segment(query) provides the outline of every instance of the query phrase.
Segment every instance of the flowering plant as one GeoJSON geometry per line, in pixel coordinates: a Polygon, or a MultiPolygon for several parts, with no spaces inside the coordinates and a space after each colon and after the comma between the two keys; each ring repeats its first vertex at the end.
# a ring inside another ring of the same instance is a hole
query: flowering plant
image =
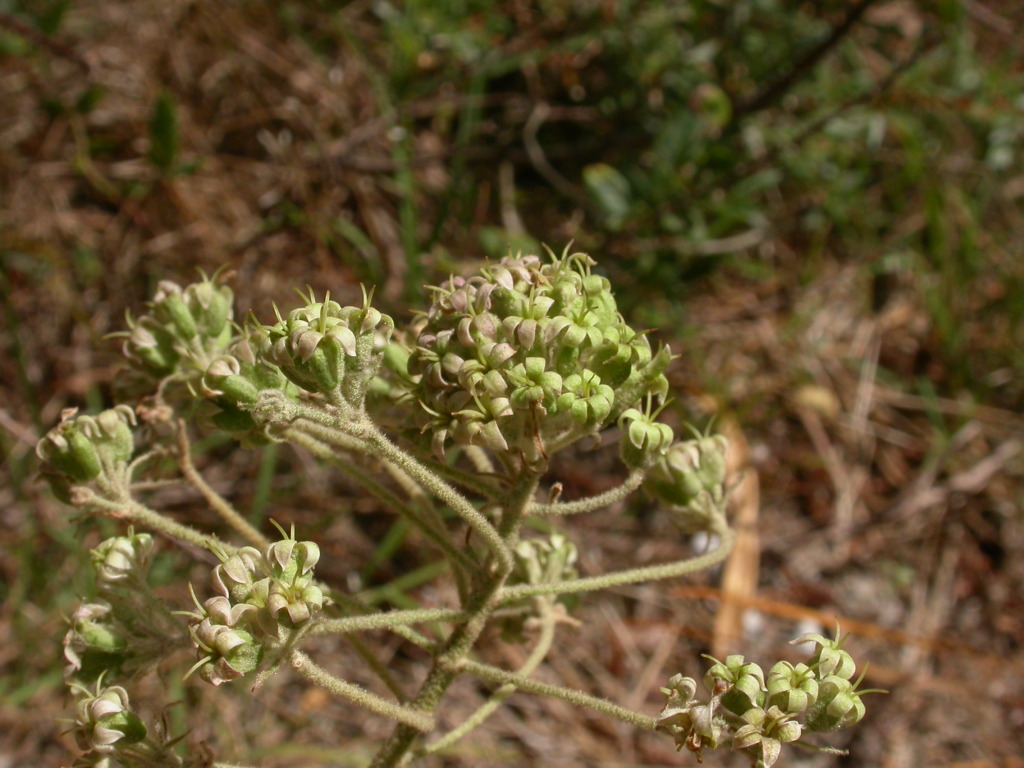
{"type": "Polygon", "coordinates": [[[98,595],[74,612],[65,641],[66,677],[76,700],[76,736],[85,753],[76,765],[177,766],[197,764],[178,753],[179,739],[168,739],[132,712],[127,685],[168,655],[192,648],[196,659],[191,671],[215,687],[245,678],[254,686],[285,670],[396,723],[370,764],[382,768],[440,751],[478,727],[514,690],[557,697],[642,728],[663,731],[695,752],[725,744],[750,756],[753,765],[772,765],[782,744],[859,720],[864,713],[849,657],[838,645],[814,635],[819,655],[808,665],[776,664],[765,678],[760,668],[734,655],[708,671],[709,701],[697,699],[695,681],[677,676],[668,682],[666,708],[658,718],[576,690],[540,682],[531,675],[549,654],[574,594],[691,574],[724,560],[734,539],[726,519],[725,439],[717,435],[677,440],[671,427],[657,419],[667,396],[669,352],[629,326],[618,311],[610,285],[584,253],[566,253],[559,257],[515,256],[433,289],[429,308],[404,329],[372,306],[366,293],[360,306],[345,306],[309,291],[299,306],[267,323],[235,324],[232,291],[213,277],[185,287],[162,281],[146,314],[130,320],[123,347],[134,373],[149,383],[150,394],[133,408],[124,403],[92,417],[69,413],[38,445],[45,473],[59,497],[87,514],[114,517],[134,527],[93,550],[98,595]],[[458,599],[449,606],[377,611],[341,584],[318,579],[319,546],[279,527],[277,538],[257,529],[207,483],[190,459],[190,423],[229,434],[244,446],[288,442],[338,469],[418,530],[449,571],[458,599]],[[707,532],[715,548],[680,561],[581,576],[570,530],[559,521],[611,505],[642,488],[663,502],[684,533],[707,532]],[[328,671],[310,655],[309,639],[386,629],[430,654],[430,667],[415,693],[404,693],[382,661],[369,659],[391,696],[356,685],[328,671]],[[625,480],[612,490],[587,498],[561,500],[556,485],[543,501],[537,497],[553,456],[581,440],[618,427],[625,480]],[[173,611],[151,591],[147,579],[154,534],[184,543],[215,558],[210,587],[190,588],[195,610],[173,611]],[[231,531],[225,540],[173,520],[147,503],[148,491],[175,478],[194,486],[231,531]],[[436,734],[436,716],[448,687],[458,675],[471,675],[495,687],[489,701],[455,729],[436,734]],[[532,645],[524,665],[511,671],[471,659],[487,625],[501,626],[504,638],[532,645]],[[181,477],[149,481],[144,476],[169,456],[181,477]],[[425,623],[447,627],[438,641],[415,628],[425,623]],[[541,516],[550,521],[542,538],[524,523],[541,516]]]}

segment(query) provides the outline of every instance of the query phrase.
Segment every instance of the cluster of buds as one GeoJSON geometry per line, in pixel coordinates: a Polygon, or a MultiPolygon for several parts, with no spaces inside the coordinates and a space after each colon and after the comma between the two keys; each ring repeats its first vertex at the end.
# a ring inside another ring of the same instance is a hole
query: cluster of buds
{"type": "Polygon", "coordinates": [[[75,710],[75,738],[80,748],[99,755],[109,755],[127,746],[141,742],[147,737],[147,729],[139,717],[131,710],[127,691],[122,686],[103,686],[99,680],[93,692],[77,685],[74,690],[77,695],[75,710]]]}
{"type": "Polygon", "coordinates": [[[161,281],[147,313],[139,318],[128,318],[129,331],[125,334],[124,352],[137,370],[152,378],[161,379],[176,374],[186,381],[199,380],[209,363],[230,346],[233,336],[233,294],[230,288],[204,276],[201,281],[182,287],[171,281],[161,281]]]}
{"type": "MultiPolygon", "coordinates": [[[[535,585],[557,583],[577,578],[578,574],[575,566],[578,555],[576,545],[561,533],[555,532],[544,538],[521,539],[513,550],[514,566],[507,583],[511,586],[522,584],[535,585]]],[[[537,600],[558,601],[563,607],[574,598],[565,595],[558,597],[524,598],[507,604],[501,626],[503,636],[508,639],[521,639],[537,617],[537,600]]]]}
{"type": "Polygon", "coordinates": [[[90,552],[99,596],[91,602],[83,603],[72,613],[64,640],[65,678],[68,683],[94,683],[102,673],[131,675],[150,666],[158,659],[184,644],[184,634],[163,602],[155,597],[148,587],[147,578],[153,550],[153,538],[148,534],[129,531],[128,535],[107,539],[90,552]]]}
{"type": "Polygon", "coordinates": [[[94,416],[76,416],[76,409],[69,409],[64,412],[60,423],[39,441],[35,452],[43,462],[42,472],[59,498],[67,503],[76,503],[72,489],[92,484],[120,488],[127,482],[127,467],[134,450],[133,429],[136,423],[134,412],[127,405],[119,405],[94,416]]]}
{"type": "Polygon", "coordinates": [[[506,258],[468,278],[452,277],[445,286],[435,288],[433,303],[418,325],[415,346],[408,360],[409,392],[422,406],[419,425],[430,434],[435,452],[442,456],[449,440],[461,445],[479,445],[497,452],[515,451],[531,462],[607,425],[649,393],[663,393],[668,386],[663,373],[671,357],[665,348],[654,354],[645,335],[630,328],[619,313],[607,279],[591,272],[593,261],[587,255],[575,252],[545,263],[533,255],[506,258]]]}
{"type": "Polygon", "coordinates": [[[223,355],[214,359],[205,370],[199,386],[200,393],[218,406],[218,410],[210,417],[214,425],[244,440],[248,438],[254,443],[262,442],[262,435],[249,409],[257,402],[260,392],[266,390],[279,390],[291,395],[293,388],[279,368],[256,355],[253,348],[253,340],[251,336],[238,339],[223,355]]]}
{"type": "Polygon", "coordinates": [[[778,759],[783,744],[798,741],[805,731],[828,732],[860,721],[866,715],[861,696],[872,691],[858,689],[860,681],[851,682],[855,667],[853,660],[841,647],[845,638],[830,640],[816,633],[795,639],[794,644],[813,642],[817,647],[809,663],[776,662],[765,676],[760,666],[739,655],[731,655],[723,662],[714,659],[702,682],[710,695],[707,699],[697,698],[697,684],[694,679],[676,674],[662,690],[667,701],[658,719],[658,725],[672,735],[678,748],[686,747],[700,758],[704,749],[713,749],[724,746],[746,754],[755,768],[769,768],[778,759]]]}
{"type": "MultiPolygon", "coordinates": [[[[176,740],[166,741],[154,738],[145,724],[132,708],[125,688],[115,685],[106,685],[100,678],[91,689],[78,684],[71,685],[75,701],[74,736],[80,748],[86,751],[75,762],[72,768],[152,768],[157,765],[172,768],[184,764],[173,748],[176,740]]],[[[159,725],[155,730],[160,733],[159,725]]]]}
{"type": "Polygon", "coordinates": [[[709,435],[675,443],[657,458],[645,480],[644,487],[651,494],[668,505],[674,521],[687,533],[712,530],[717,522],[724,517],[727,498],[725,482],[726,476],[728,442],[723,435],[709,435]]]}
{"type": "Polygon", "coordinates": [[[216,594],[201,605],[195,600],[200,612],[189,614],[196,620],[189,630],[200,657],[195,667],[204,679],[216,685],[236,679],[255,670],[262,660],[267,646],[285,638],[287,632],[305,624],[324,604],[324,596],[314,581],[313,569],[319,558],[319,548],[314,542],[298,542],[291,536],[268,546],[264,553],[253,547],[242,547],[232,554],[220,553],[222,561],[214,570],[212,580],[216,594]]]}
{"type": "Polygon", "coordinates": [[[371,306],[367,295],[361,307],[343,307],[326,295],[323,301],[317,301],[311,289],[305,305],[293,310],[283,319],[278,312],[277,323],[257,327],[250,339],[263,358],[277,366],[287,378],[303,389],[341,399],[350,405],[361,406],[380,365],[394,329],[394,321],[371,306]]]}

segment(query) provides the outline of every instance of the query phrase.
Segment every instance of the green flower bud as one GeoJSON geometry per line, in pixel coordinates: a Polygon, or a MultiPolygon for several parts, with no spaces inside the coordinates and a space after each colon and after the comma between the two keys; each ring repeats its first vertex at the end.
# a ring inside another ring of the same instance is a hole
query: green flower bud
{"type": "Polygon", "coordinates": [[[781,752],[781,744],[797,740],[801,734],[801,726],[776,707],[771,707],[767,710],[759,707],[755,707],[742,714],[742,718],[746,724],[738,728],[733,738],[733,748],[748,753],[761,765],[768,768],[776,762],[781,752]]]}
{"type": "Polygon", "coordinates": [[[795,666],[786,661],[780,661],[771,668],[766,679],[767,696],[767,705],[776,706],[784,712],[793,713],[802,712],[815,703],[818,692],[818,683],[813,669],[802,663],[795,666]]]}
{"type": "Polygon", "coordinates": [[[127,405],[120,405],[94,416],[75,416],[76,409],[65,411],[60,424],[37,443],[37,454],[46,464],[45,469],[59,495],[66,497],[71,486],[88,482],[104,472],[123,473],[133,451],[133,435],[131,427],[136,423],[134,413],[127,405]]]}
{"type": "Polygon", "coordinates": [[[661,409],[652,413],[649,404],[645,412],[635,408],[627,409],[619,418],[618,422],[621,429],[626,424],[624,438],[621,444],[621,458],[628,467],[645,466],[656,457],[664,454],[672,443],[674,436],[672,429],[666,424],[656,421],[661,409]]]}
{"type": "Polygon", "coordinates": [[[160,378],[172,373],[181,360],[181,355],[176,347],[176,337],[151,316],[144,316],[136,321],[129,315],[127,322],[129,329],[125,336],[124,355],[140,370],[148,375],[160,378]]]}
{"type": "Polygon", "coordinates": [[[653,467],[645,485],[650,492],[670,504],[685,507],[705,491],[715,497],[724,495],[724,487],[728,442],[724,436],[717,435],[674,443],[653,467]]]}
{"type": "Polygon", "coordinates": [[[140,719],[130,710],[127,691],[119,686],[110,686],[103,688],[97,687],[95,694],[87,693],[76,702],[76,740],[83,750],[91,749],[98,753],[107,754],[114,752],[120,744],[132,744],[140,742],[146,737],[147,729],[140,719]]]}
{"type": "Polygon", "coordinates": [[[66,475],[72,481],[87,482],[98,476],[102,470],[102,464],[96,447],[91,440],[76,427],[73,422],[63,422],[60,426],[46,435],[37,445],[37,455],[59,473],[66,475]]]}
{"type": "Polygon", "coordinates": [[[144,584],[149,567],[153,549],[153,540],[151,534],[129,532],[128,536],[120,536],[107,539],[91,551],[93,566],[100,583],[112,584],[135,579],[144,584]]]}
{"type": "Polygon", "coordinates": [[[848,636],[843,636],[833,640],[816,633],[808,633],[790,642],[791,646],[808,643],[815,643],[817,647],[812,655],[810,666],[815,667],[819,677],[834,676],[849,680],[855,672],[855,664],[850,654],[841,649],[848,636]]]}
{"type": "Polygon", "coordinates": [[[258,328],[256,334],[263,357],[280,368],[283,374],[300,387],[325,394],[337,392],[353,404],[360,404],[382,361],[394,328],[392,319],[369,306],[369,298],[364,296],[364,307],[343,307],[326,296],[323,302],[317,302],[311,290],[306,305],[290,312],[286,320],[279,317],[277,324],[258,328]]]}
{"type": "Polygon", "coordinates": [[[819,692],[817,701],[808,711],[806,720],[807,728],[812,731],[821,732],[833,731],[843,726],[858,722],[864,717],[866,710],[860,698],[861,692],[856,691],[854,684],[845,678],[834,675],[828,675],[819,681],[819,692]]]}
{"type": "Polygon", "coordinates": [[[207,369],[203,379],[204,393],[213,396],[222,396],[232,403],[254,403],[258,400],[259,388],[243,375],[241,363],[235,357],[229,355],[220,357],[213,361],[207,369]]]}
{"type": "Polygon", "coordinates": [[[114,621],[111,604],[98,600],[93,602],[80,605],[70,617],[70,626],[63,640],[63,650],[66,663],[64,671],[65,680],[80,680],[92,683],[107,670],[120,668],[128,656],[127,641],[122,628],[114,621]]]}
{"type": "Polygon", "coordinates": [[[255,547],[247,546],[238,549],[213,569],[212,579],[215,590],[221,595],[239,603],[247,601],[255,583],[268,575],[262,554],[255,547]]]}
{"type": "Polygon", "coordinates": [[[197,325],[184,299],[181,287],[172,281],[164,280],[158,283],[158,288],[153,301],[153,312],[155,317],[161,324],[173,326],[176,330],[179,337],[188,341],[197,335],[197,325]]]}
{"type": "Polygon", "coordinates": [[[745,661],[743,655],[729,655],[724,663],[712,657],[705,657],[715,662],[704,676],[704,685],[713,693],[721,693],[721,701],[723,706],[735,714],[740,715],[752,708],[760,706],[764,703],[765,684],[762,670],[757,664],[745,661]]]}
{"type": "Polygon", "coordinates": [[[249,630],[215,623],[209,617],[190,629],[200,655],[200,674],[203,679],[216,686],[239,678],[256,670],[262,660],[265,646],[249,630]]]}

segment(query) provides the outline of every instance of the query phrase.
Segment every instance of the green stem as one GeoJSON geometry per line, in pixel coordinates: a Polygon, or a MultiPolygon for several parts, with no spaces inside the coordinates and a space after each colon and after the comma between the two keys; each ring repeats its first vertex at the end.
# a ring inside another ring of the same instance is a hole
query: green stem
{"type": "Polygon", "coordinates": [[[334,453],[328,445],[298,429],[288,430],[288,440],[304,447],[319,458],[329,461],[379,499],[394,512],[403,516],[415,525],[438,546],[450,561],[464,570],[473,570],[479,566],[462,551],[457,549],[445,531],[439,529],[423,516],[406,504],[393,492],[351,463],[345,461],[334,453]]]}
{"type": "Polygon", "coordinates": [[[513,563],[512,554],[493,525],[463,496],[427,467],[397,447],[366,418],[328,427],[303,420],[297,421],[292,425],[292,429],[301,430],[324,442],[348,448],[354,442],[358,443],[362,452],[368,453],[397,466],[460,516],[485,542],[498,561],[503,571],[510,571],[513,563]]]}
{"type": "MultiPolygon", "coordinates": [[[[438,752],[455,743],[488,719],[517,688],[514,684],[505,684],[495,692],[486,702],[454,729],[418,752],[417,756],[422,756],[438,752]]],[[[520,676],[528,677],[546,657],[554,640],[556,623],[550,599],[540,598],[535,602],[539,603],[542,625],[541,634],[530,655],[517,672],[520,676]]]]}
{"type": "MultiPolygon", "coordinates": [[[[458,625],[441,648],[435,652],[433,665],[411,706],[426,712],[433,712],[444,693],[460,671],[460,666],[478,638],[497,604],[495,599],[510,570],[503,568],[481,568],[479,579],[464,608],[468,617],[465,623],[458,625]]],[[[537,474],[527,472],[517,479],[506,500],[501,524],[502,547],[506,549],[513,544],[521,521],[537,487],[539,478],[537,474]]],[[[383,744],[371,763],[370,768],[393,768],[402,760],[419,734],[415,729],[399,724],[389,739],[383,744]]]]}
{"type": "Polygon", "coordinates": [[[114,517],[136,524],[177,540],[208,550],[218,545],[230,552],[234,551],[234,547],[192,528],[176,522],[132,499],[111,500],[95,495],[88,502],[88,506],[101,510],[114,517]]]}
{"type": "Polygon", "coordinates": [[[450,609],[416,609],[384,612],[370,615],[321,620],[309,631],[312,635],[335,634],[344,634],[382,629],[391,629],[397,626],[437,621],[455,623],[465,622],[467,616],[463,611],[450,609]]]}
{"type": "Polygon", "coordinates": [[[262,551],[269,547],[271,541],[254,527],[224,498],[209,485],[198,471],[192,461],[185,422],[179,419],[177,426],[178,463],[184,477],[193,487],[197,489],[210,506],[234,531],[246,541],[262,551]]]}
{"type": "Polygon", "coordinates": [[[385,716],[419,732],[427,732],[434,727],[433,717],[425,712],[391,702],[359,686],[340,679],[325,670],[300,651],[296,651],[288,659],[289,665],[301,676],[339,697],[359,705],[372,712],[385,716]]]}
{"type": "Polygon", "coordinates": [[[488,681],[512,686],[526,692],[554,697],[570,702],[577,706],[585,707],[610,716],[636,727],[652,731],[656,729],[657,719],[614,704],[604,699],[570,688],[544,683],[522,675],[485,664],[465,660],[461,666],[462,670],[488,681]]]}
{"type": "Polygon", "coordinates": [[[637,469],[630,473],[622,484],[606,492],[589,497],[573,501],[548,504],[533,504],[528,511],[528,515],[572,515],[594,511],[600,509],[624,498],[636,490],[642,483],[647,473],[647,469],[637,469]]]}
{"type": "Polygon", "coordinates": [[[721,562],[728,556],[734,541],[734,534],[730,529],[720,531],[721,539],[718,547],[714,550],[699,556],[669,563],[615,572],[598,576],[548,584],[525,584],[506,588],[501,591],[500,598],[503,603],[539,595],[563,595],[605,589],[611,587],[666,579],[698,572],[721,562]]]}

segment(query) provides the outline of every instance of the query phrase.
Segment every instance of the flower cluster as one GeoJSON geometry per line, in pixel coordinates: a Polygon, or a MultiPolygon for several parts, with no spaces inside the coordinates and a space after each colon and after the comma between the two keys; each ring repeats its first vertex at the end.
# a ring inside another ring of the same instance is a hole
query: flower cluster
{"type": "Polygon", "coordinates": [[[135,414],[127,405],[119,405],[94,416],[77,416],[74,408],[64,412],[60,423],[37,443],[36,453],[43,462],[42,472],[59,498],[67,503],[74,503],[72,490],[77,487],[87,486],[93,482],[121,487],[127,480],[127,466],[134,450],[133,429],[136,423],[135,414]]]}
{"type": "Polygon", "coordinates": [[[202,280],[184,288],[171,281],[161,281],[150,305],[150,311],[138,318],[128,318],[129,330],[125,335],[124,352],[136,369],[152,378],[161,379],[175,373],[184,380],[198,380],[210,362],[230,346],[233,336],[233,294],[230,288],[204,276],[202,280]]]}
{"type": "Polygon", "coordinates": [[[282,640],[286,631],[299,627],[323,606],[325,598],[313,578],[313,569],[319,558],[319,548],[314,542],[299,542],[290,537],[269,545],[264,553],[253,547],[243,547],[231,554],[222,556],[222,563],[214,569],[212,579],[216,595],[197,606],[200,612],[190,614],[196,621],[189,630],[200,657],[196,666],[204,679],[217,686],[256,670],[262,660],[267,644],[282,640]]]}
{"type": "MultiPolygon", "coordinates": [[[[578,576],[576,565],[578,554],[576,546],[563,534],[556,532],[545,538],[528,538],[520,540],[513,551],[514,566],[507,583],[511,586],[522,584],[536,585],[557,583],[574,579],[578,576]]],[[[536,617],[537,607],[534,602],[537,598],[525,598],[507,603],[506,614],[501,625],[503,636],[507,639],[520,639],[532,620],[536,617]]],[[[563,604],[571,600],[571,596],[562,596],[556,600],[563,604]]],[[[543,596],[543,600],[556,601],[553,596],[543,596]]]]}
{"type": "Polygon", "coordinates": [[[366,295],[362,307],[343,307],[326,295],[323,301],[317,301],[311,289],[305,305],[293,310],[284,319],[279,315],[275,324],[258,327],[252,334],[252,341],[262,357],[279,368],[287,378],[303,389],[333,397],[339,396],[350,405],[361,406],[368,388],[376,373],[394,329],[394,321],[371,306],[366,295]]]}
{"type": "Polygon", "coordinates": [[[131,710],[127,691],[122,686],[104,686],[99,681],[94,691],[81,688],[77,690],[79,694],[76,703],[75,736],[80,748],[102,755],[110,754],[120,747],[141,742],[147,736],[147,728],[136,714],[131,710]]]}
{"type": "Polygon", "coordinates": [[[705,699],[697,697],[697,684],[694,679],[676,674],[662,691],[666,696],[666,703],[658,719],[658,725],[672,735],[678,748],[686,747],[700,758],[703,750],[724,746],[746,754],[755,768],[769,768],[778,759],[783,744],[796,741],[807,731],[825,732],[858,722],[865,716],[865,709],[861,697],[870,691],[857,689],[860,681],[850,682],[856,667],[849,654],[840,647],[845,639],[831,640],[817,634],[809,634],[794,640],[794,644],[813,642],[817,647],[809,663],[776,662],[765,676],[760,666],[739,655],[731,655],[723,662],[714,659],[702,682],[711,696],[705,699]]]}
{"type": "Polygon", "coordinates": [[[99,596],[88,602],[83,603],[72,613],[64,640],[65,678],[69,683],[94,684],[102,674],[134,675],[172,651],[183,646],[185,635],[163,602],[155,597],[148,587],[147,578],[153,550],[153,538],[148,534],[129,531],[128,535],[108,538],[90,552],[99,596]]]}
{"type": "Polygon", "coordinates": [[[711,530],[716,522],[724,517],[726,501],[726,456],[729,443],[723,435],[709,435],[675,443],[656,459],[644,483],[645,490],[667,504],[675,522],[687,533],[711,530]]]}
{"type": "Polygon", "coordinates": [[[547,263],[534,255],[508,257],[468,278],[452,277],[445,286],[434,288],[434,300],[418,327],[417,337],[408,364],[411,393],[422,406],[421,425],[431,436],[435,452],[442,456],[447,443],[480,445],[497,452],[519,452],[529,461],[549,454],[584,435],[598,431],[650,392],[663,393],[668,386],[663,374],[671,356],[665,348],[654,354],[645,335],[630,328],[619,313],[607,279],[591,273],[592,259],[583,253],[566,254],[547,263]]]}

